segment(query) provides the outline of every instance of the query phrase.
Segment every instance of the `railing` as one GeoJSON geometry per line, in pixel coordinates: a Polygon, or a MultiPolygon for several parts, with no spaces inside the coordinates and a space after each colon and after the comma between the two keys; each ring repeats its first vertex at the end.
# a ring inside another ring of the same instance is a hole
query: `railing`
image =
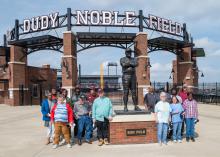
{"type": "MultiPolygon", "coordinates": [[[[194,91],[195,99],[199,102],[213,104],[220,104],[220,83],[216,83],[199,83],[197,87],[193,88],[195,89],[194,91]]],[[[104,88],[106,95],[110,97],[115,105],[116,104],[122,105],[123,103],[123,88],[122,83],[115,84],[109,83],[107,84],[105,84],[104,88]]],[[[173,87],[177,87],[179,86],[178,85],[168,82],[157,82],[153,81],[155,82],[151,82],[151,86],[154,87],[155,91],[158,92],[163,91],[170,92],[170,91],[173,87]]],[[[90,87],[91,87],[91,83],[89,84],[83,83],[85,84],[81,84],[81,87],[84,92],[88,92],[90,87]]],[[[95,88],[99,88],[100,87],[99,84],[92,84],[95,88]]],[[[129,99],[129,103],[132,103],[131,96],[130,94],[129,99]]],[[[180,88],[182,86],[180,85],[179,85],[180,88]]]]}

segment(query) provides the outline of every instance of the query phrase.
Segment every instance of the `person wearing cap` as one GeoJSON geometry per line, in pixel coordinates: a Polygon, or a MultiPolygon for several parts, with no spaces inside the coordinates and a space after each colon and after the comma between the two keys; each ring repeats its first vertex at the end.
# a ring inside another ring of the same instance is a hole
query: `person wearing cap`
{"type": "Polygon", "coordinates": [[[54,129],[53,125],[50,121],[50,117],[51,115],[50,113],[53,107],[54,103],[52,101],[52,94],[50,93],[47,94],[47,99],[44,99],[41,106],[41,112],[43,116],[44,125],[47,129],[47,138],[46,145],[50,143],[53,139],[54,133],[54,129]]]}
{"type": "Polygon", "coordinates": [[[91,106],[89,104],[86,100],[86,96],[83,94],[81,94],[78,101],[74,104],[74,111],[75,117],[77,120],[78,129],[77,133],[78,143],[80,145],[82,145],[82,134],[85,127],[86,132],[85,137],[85,141],[90,144],[92,144],[91,137],[91,132],[92,128],[91,117],[89,115],[91,110],[91,106]]]}
{"type": "Polygon", "coordinates": [[[157,130],[158,142],[161,147],[162,143],[166,145],[167,145],[167,139],[168,125],[170,117],[170,114],[172,110],[169,103],[167,102],[166,101],[166,94],[165,92],[161,92],[160,95],[160,100],[155,106],[155,117],[157,124],[157,130]]]}
{"type": "MultiPolygon", "coordinates": [[[[78,100],[79,102],[79,98],[81,94],[83,94],[81,91],[80,85],[78,84],[77,84],[74,89],[71,99],[71,100],[73,104],[74,105],[78,100]]],[[[75,122],[75,126],[74,131],[75,135],[77,135],[78,127],[77,122],[78,122],[76,118],[75,122]]],[[[83,136],[84,136],[85,130],[84,128],[83,136]]]]}
{"type": "Polygon", "coordinates": [[[104,92],[103,89],[99,89],[98,92],[99,97],[95,99],[95,100],[92,107],[92,113],[93,123],[96,124],[97,128],[97,136],[99,141],[98,145],[101,146],[104,144],[108,145],[108,133],[109,121],[113,120],[112,119],[112,112],[113,114],[112,104],[110,99],[104,96],[104,92]]]}

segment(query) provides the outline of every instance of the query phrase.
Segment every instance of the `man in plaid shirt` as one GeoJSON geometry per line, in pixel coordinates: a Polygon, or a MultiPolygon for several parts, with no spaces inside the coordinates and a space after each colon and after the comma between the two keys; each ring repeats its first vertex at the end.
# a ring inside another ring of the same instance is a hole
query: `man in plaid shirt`
{"type": "Polygon", "coordinates": [[[188,98],[184,101],[183,106],[185,113],[186,129],[186,140],[188,143],[190,138],[193,142],[195,142],[194,135],[194,131],[195,123],[198,119],[198,109],[196,100],[193,99],[193,94],[191,93],[189,93],[187,94],[188,98]]]}

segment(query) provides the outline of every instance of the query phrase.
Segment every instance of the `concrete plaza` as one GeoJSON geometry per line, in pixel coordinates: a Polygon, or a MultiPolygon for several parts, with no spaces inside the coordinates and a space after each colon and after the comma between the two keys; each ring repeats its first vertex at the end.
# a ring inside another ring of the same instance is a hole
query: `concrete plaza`
{"type": "Polygon", "coordinates": [[[0,105],[0,157],[70,157],[118,157],[116,156],[125,157],[142,157],[147,156],[162,157],[182,157],[180,156],[189,157],[208,157],[219,157],[220,139],[220,106],[203,104],[199,104],[199,116],[200,122],[196,126],[196,132],[198,136],[195,143],[189,142],[187,144],[184,138],[183,143],[179,144],[180,143],[175,144],[169,141],[168,146],[160,146],[157,144],[148,144],[126,145],[110,145],[101,147],[97,146],[97,140],[93,145],[85,144],[79,146],[75,144],[72,148],[66,148],[65,146],[59,147],[56,150],[52,149],[52,145],[44,145],[45,141],[45,135],[46,131],[44,127],[41,119],[40,106],[26,106],[12,107],[4,105],[0,105]]]}

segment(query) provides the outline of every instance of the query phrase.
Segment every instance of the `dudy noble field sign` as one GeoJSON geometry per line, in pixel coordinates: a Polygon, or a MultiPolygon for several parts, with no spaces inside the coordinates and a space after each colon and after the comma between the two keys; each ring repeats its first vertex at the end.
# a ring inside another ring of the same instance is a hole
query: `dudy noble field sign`
{"type": "MultiPolygon", "coordinates": [[[[74,15],[73,21],[72,19],[72,24],[78,26],[111,26],[132,27],[137,27],[138,23],[136,19],[137,19],[138,15],[133,11],[126,11],[122,14],[119,14],[119,11],[100,11],[94,10],[90,11],[86,10],[83,11],[77,10],[71,15],[74,15]]],[[[51,29],[59,27],[59,14],[60,13],[56,12],[48,15],[44,15],[35,17],[28,19],[23,20],[23,33],[35,32],[35,31],[51,29]]],[[[149,28],[159,31],[172,34],[175,35],[181,35],[182,31],[182,24],[163,18],[153,15],[149,14],[148,16],[144,18],[149,28]]]]}

